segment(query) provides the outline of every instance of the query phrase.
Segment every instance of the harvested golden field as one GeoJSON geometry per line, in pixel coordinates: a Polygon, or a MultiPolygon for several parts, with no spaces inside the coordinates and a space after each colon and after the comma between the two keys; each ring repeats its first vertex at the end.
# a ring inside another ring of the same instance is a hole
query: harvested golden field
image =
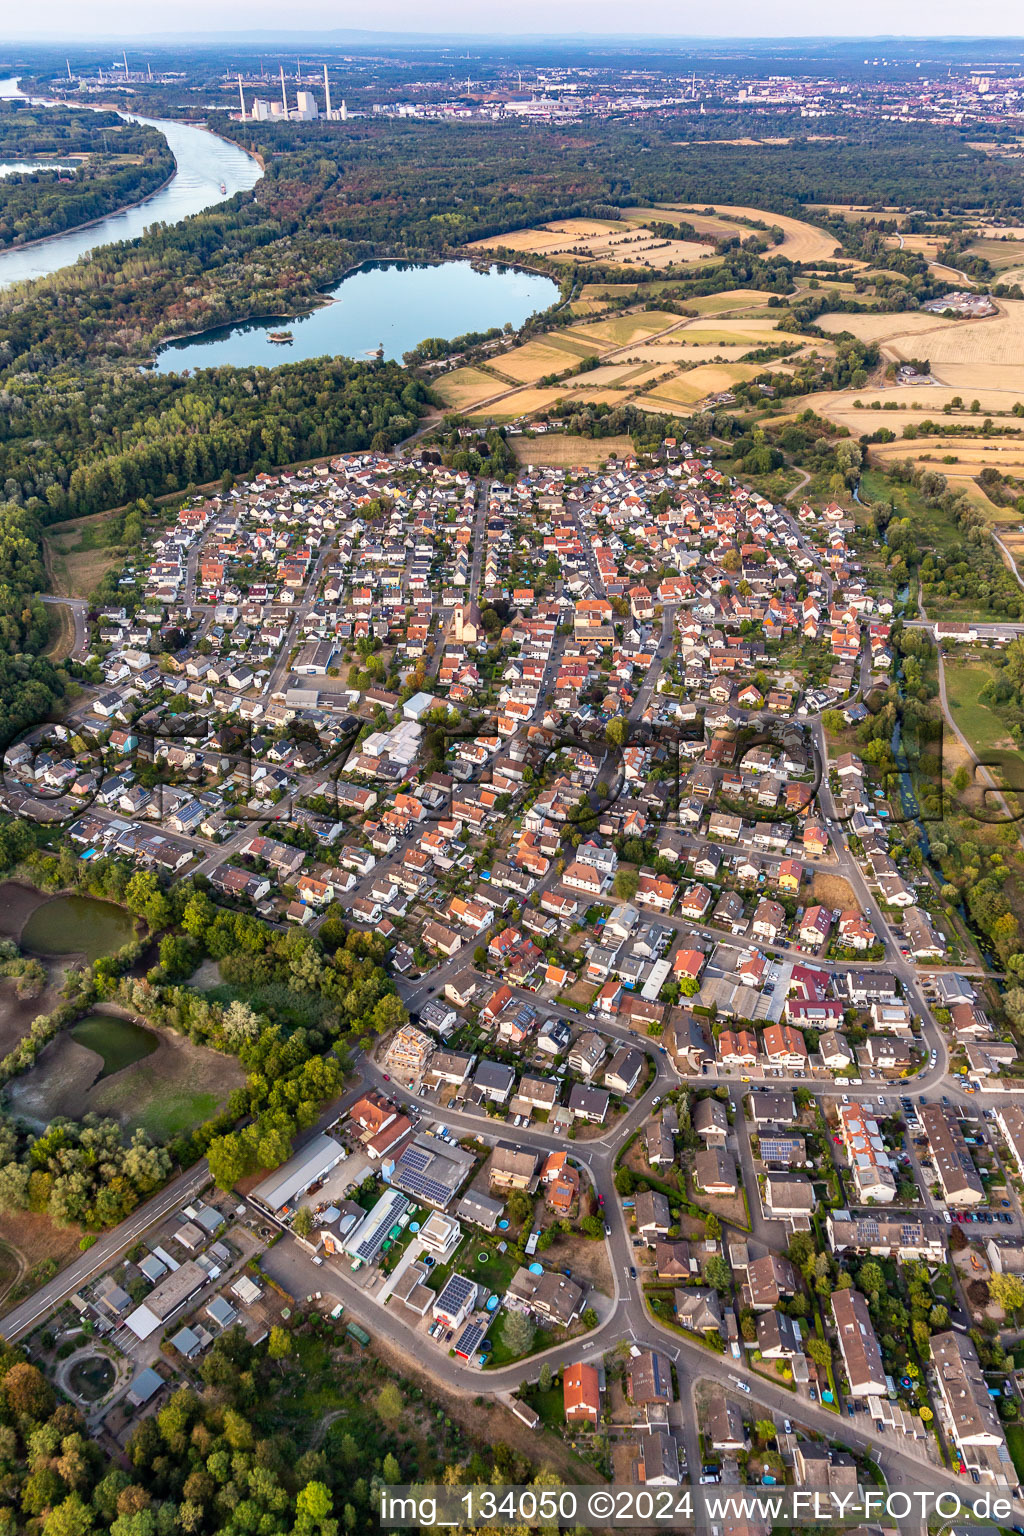
{"type": "Polygon", "coordinates": [[[494,358],[493,365],[496,371],[516,382],[523,383],[533,383],[544,376],[562,372],[576,365],[580,358],[542,341],[530,341],[524,345],[494,358]]]}
{"type": "MultiPolygon", "coordinates": [[[[900,436],[905,424],[926,417],[936,418],[945,405],[957,397],[957,390],[947,385],[936,386],[895,386],[889,388],[817,392],[802,398],[805,405],[840,425],[845,426],[856,436],[886,426],[900,436]],[[876,401],[881,405],[894,402],[901,408],[897,410],[874,410],[869,407],[876,401]],[[853,404],[859,399],[866,408],[858,410],[853,404]]],[[[990,389],[974,391],[963,397],[968,407],[977,398],[982,413],[1007,412],[1014,400],[1007,395],[990,389]]],[[[978,418],[967,409],[956,409],[949,416],[950,421],[977,422],[978,418]]],[[[914,445],[907,443],[908,454],[914,445]]]]}
{"type": "Polygon", "coordinates": [[[922,333],[931,333],[962,325],[978,324],[983,322],[963,322],[944,318],[940,316],[916,312],[910,313],[859,314],[829,313],[820,316],[818,322],[821,328],[832,334],[848,332],[861,341],[886,344],[907,337],[915,343],[922,333]]]}
{"type": "MultiPolygon", "coordinates": [[[[716,217],[712,218],[696,212],[686,217],[698,232],[713,233],[716,237],[738,235],[741,239],[756,232],[730,221],[729,216],[763,222],[770,227],[777,226],[785,231],[786,237],[782,244],[772,248],[771,254],[785,256],[793,261],[810,262],[829,260],[837,255],[838,247],[834,237],[806,222],[787,216],[743,205],[719,205],[714,205],[716,217]]],[[[677,209],[681,205],[670,205],[677,209]]]]}
{"type": "Polygon", "coordinates": [[[733,341],[714,343],[690,342],[681,337],[668,340],[651,342],[630,350],[630,355],[658,364],[690,364],[697,362],[711,361],[718,357],[728,360],[736,360],[750,349],[750,343],[733,341]]]}
{"type": "Polygon", "coordinates": [[[587,325],[570,327],[565,333],[569,339],[587,343],[594,351],[601,352],[626,346],[637,339],[658,335],[674,327],[681,327],[684,323],[679,316],[667,312],[647,311],[635,314],[625,314],[587,325]]]}
{"type": "Polygon", "coordinates": [[[732,363],[719,364],[707,363],[662,384],[651,394],[643,398],[638,404],[653,404],[663,402],[666,409],[675,409],[682,405],[688,405],[710,394],[727,391],[736,383],[753,377],[762,370],[760,365],[732,363]]]}
{"type": "Polygon", "coordinates": [[[579,389],[599,388],[607,386],[620,388],[632,383],[639,383],[655,371],[652,363],[637,364],[632,361],[623,360],[603,365],[567,382],[566,388],[579,389]]]}
{"type": "MultiPolygon", "coordinates": [[[[774,338],[778,323],[776,318],[755,316],[747,318],[716,317],[710,327],[704,319],[691,321],[682,334],[687,341],[702,344],[730,344],[761,345],[774,338]]],[[[794,339],[787,335],[786,340],[794,339]]]]}
{"type": "Polygon", "coordinates": [[[508,438],[509,445],[519,462],[539,466],[594,468],[605,462],[612,454],[620,457],[634,452],[632,442],[629,436],[619,436],[601,439],[592,439],[558,433],[528,439],[520,436],[508,438]]]}
{"type": "MultiPolygon", "coordinates": [[[[948,477],[960,477],[978,475],[985,467],[993,467],[1015,476],[1024,474],[1024,431],[1015,439],[985,439],[974,441],[938,435],[919,438],[908,443],[899,439],[892,443],[871,445],[872,457],[883,463],[912,456],[919,462],[928,462],[948,477]],[[942,461],[947,457],[954,461],[948,464],[942,461]]],[[[1015,522],[1021,521],[1019,515],[1010,509],[1015,522]]]]}
{"type": "MultiPolygon", "coordinates": [[[[974,365],[991,366],[995,368],[1021,367],[1024,354],[1024,301],[1002,300],[1000,304],[1002,312],[993,318],[954,322],[943,328],[942,333],[929,338],[928,354],[933,364],[974,365]]],[[[897,354],[903,339],[898,332],[892,343],[897,354]]],[[[994,385],[1003,381],[993,379],[994,385]]]]}
{"type": "MultiPolygon", "coordinates": [[[[1019,238],[983,238],[976,239],[968,248],[967,254],[982,256],[1001,276],[1008,269],[1018,267],[1024,262],[1024,242],[1019,238]]],[[[1008,235],[1008,231],[1002,231],[1004,237],[1008,235]]]]}
{"type": "Polygon", "coordinates": [[[462,368],[440,376],[433,386],[446,404],[458,410],[470,408],[478,402],[498,393],[504,387],[501,382],[475,368],[462,368]]]}
{"type": "Polygon", "coordinates": [[[543,255],[553,261],[586,260],[637,265],[653,270],[701,260],[714,255],[708,246],[692,241],[667,240],[645,228],[641,221],[615,223],[603,221],[579,219],[551,222],[535,230],[515,231],[469,245],[470,250],[491,250],[499,246],[517,251],[543,255]]]}
{"type": "Polygon", "coordinates": [[[686,309],[696,310],[700,316],[718,315],[731,310],[742,310],[766,307],[772,295],[767,292],[745,289],[736,289],[686,300],[686,309]]]}

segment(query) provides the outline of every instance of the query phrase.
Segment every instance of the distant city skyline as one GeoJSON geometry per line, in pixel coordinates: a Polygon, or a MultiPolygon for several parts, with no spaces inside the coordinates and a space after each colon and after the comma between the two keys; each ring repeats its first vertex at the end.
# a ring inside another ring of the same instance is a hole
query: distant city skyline
{"type": "MultiPolygon", "coordinates": [[[[154,29],[154,12],[129,0],[93,0],[88,9],[89,31],[83,31],[83,10],[77,0],[55,0],[42,14],[27,10],[16,16],[9,12],[0,26],[0,44],[9,41],[69,42],[143,39],[176,36],[195,38],[230,33],[242,41],[248,33],[328,33],[346,30],[431,36],[636,37],[628,29],[633,16],[612,0],[516,0],[515,4],[482,7],[464,0],[441,0],[427,12],[414,0],[386,0],[370,13],[313,0],[297,0],[288,7],[286,26],[275,0],[181,0],[162,14],[163,26],[154,29]]],[[[857,38],[884,40],[945,37],[1006,38],[1024,34],[1020,7],[1007,0],[977,0],[968,8],[959,0],[932,0],[927,9],[917,0],[862,0],[854,12],[844,7],[823,8],[818,0],[775,0],[767,7],[752,0],[723,0],[711,9],[689,5],[645,25],[643,36],[656,39],[857,38]]]]}

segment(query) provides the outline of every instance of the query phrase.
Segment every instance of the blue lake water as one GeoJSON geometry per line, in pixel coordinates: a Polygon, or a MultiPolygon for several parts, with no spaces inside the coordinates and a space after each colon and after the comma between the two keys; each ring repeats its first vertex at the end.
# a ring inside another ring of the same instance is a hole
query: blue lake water
{"type": "Polygon", "coordinates": [[[157,355],[158,372],[218,366],[276,365],[324,355],[342,355],[359,359],[373,356],[382,344],[385,358],[397,360],[427,337],[453,337],[510,323],[516,328],[532,314],[549,307],[558,297],[558,286],[546,277],[497,264],[479,271],[468,261],[451,261],[434,265],[370,262],[348,276],[328,296],[332,302],[298,319],[275,317],[224,327],[165,345],[157,355]],[[268,333],[285,329],[293,333],[291,344],[274,344],[268,333]]]}

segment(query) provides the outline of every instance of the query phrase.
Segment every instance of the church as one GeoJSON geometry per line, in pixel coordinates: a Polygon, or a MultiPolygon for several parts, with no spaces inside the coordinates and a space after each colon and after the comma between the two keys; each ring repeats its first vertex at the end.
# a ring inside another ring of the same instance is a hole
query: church
{"type": "Polygon", "coordinates": [[[480,610],[476,602],[472,600],[468,603],[459,603],[455,605],[452,623],[452,637],[455,642],[467,645],[477,645],[485,638],[480,610]]]}

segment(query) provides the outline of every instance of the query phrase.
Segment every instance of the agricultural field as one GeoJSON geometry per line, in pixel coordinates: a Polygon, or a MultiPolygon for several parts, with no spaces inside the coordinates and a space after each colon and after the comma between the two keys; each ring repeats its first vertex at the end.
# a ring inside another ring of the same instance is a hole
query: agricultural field
{"type": "Polygon", "coordinates": [[[979,238],[968,247],[966,254],[980,256],[989,262],[1001,282],[1012,283],[1019,280],[1013,273],[1024,270],[1024,239],[1019,232],[1013,233],[1004,230],[999,232],[1001,238],[979,238]]]}
{"type": "MultiPolygon", "coordinates": [[[[935,377],[962,392],[988,389],[1016,397],[1024,394],[1024,301],[1003,300],[1000,305],[1001,313],[993,318],[952,324],[928,335],[927,352],[935,377]]],[[[922,348],[919,336],[896,335],[888,345],[895,358],[906,358],[922,348]]]]}
{"type": "Polygon", "coordinates": [[[941,316],[917,312],[871,314],[849,313],[825,313],[816,321],[820,327],[831,334],[847,332],[864,342],[894,345],[898,342],[916,343],[920,335],[948,329],[981,325],[985,321],[961,321],[947,319],[941,316]]]}
{"type": "Polygon", "coordinates": [[[639,266],[649,270],[658,270],[711,258],[714,254],[710,247],[695,241],[667,240],[647,229],[640,221],[619,222],[579,219],[551,222],[536,229],[509,232],[468,246],[469,250],[490,251],[500,247],[528,255],[541,255],[554,262],[585,261],[604,264],[610,262],[639,266]]]}
{"type": "Polygon", "coordinates": [[[654,410],[675,410],[682,406],[688,406],[710,394],[728,391],[736,383],[753,377],[762,370],[762,365],[731,363],[720,364],[708,363],[698,367],[658,386],[656,390],[642,399],[639,403],[654,410]]]}
{"type": "Polygon", "coordinates": [[[749,310],[766,308],[772,295],[765,291],[746,289],[734,289],[724,292],[688,299],[685,306],[689,310],[696,310],[700,316],[725,314],[734,310],[743,313],[749,310]]]}
{"type": "Polygon", "coordinates": [[[599,355],[606,351],[624,347],[639,339],[645,339],[685,325],[685,321],[677,315],[659,311],[645,311],[638,313],[625,314],[581,326],[572,326],[561,333],[569,340],[585,344],[586,350],[599,355]]]}
{"type": "Polygon", "coordinates": [[[663,206],[661,217],[666,217],[670,211],[680,213],[698,232],[713,235],[715,239],[737,236],[741,239],[758,232],[733,221],[737,218],[745,218],[781,228],[786,237],[782,244],[772,247],[772,254],[785,256],[793,262],[815,262],[833,259],[839,253],[836,241],[830,234],[802,220],[744,205],[714,205],[714,215],[709,215],[696,210],[689,212],[681,204],[663,206]]]}
{"type": "Polygon", "coordinates": [[[500,381],[476,368],[461,368],[445,374],[437,379],[435,387],[445,404],[458,411],[469,411],[479,402],[500,392],[503,387],[500,381]]]}
{"type": "Polygon", "coordinates": [[[551,433],[546,435],[528,438],[521,436],[509,437],[509,445],[520,463],[538,466],[596,468],[613,455],[622,457],[633,452],[632,440],[628,435],[600,439],[580,437],[564,433],[551,433]]]}

